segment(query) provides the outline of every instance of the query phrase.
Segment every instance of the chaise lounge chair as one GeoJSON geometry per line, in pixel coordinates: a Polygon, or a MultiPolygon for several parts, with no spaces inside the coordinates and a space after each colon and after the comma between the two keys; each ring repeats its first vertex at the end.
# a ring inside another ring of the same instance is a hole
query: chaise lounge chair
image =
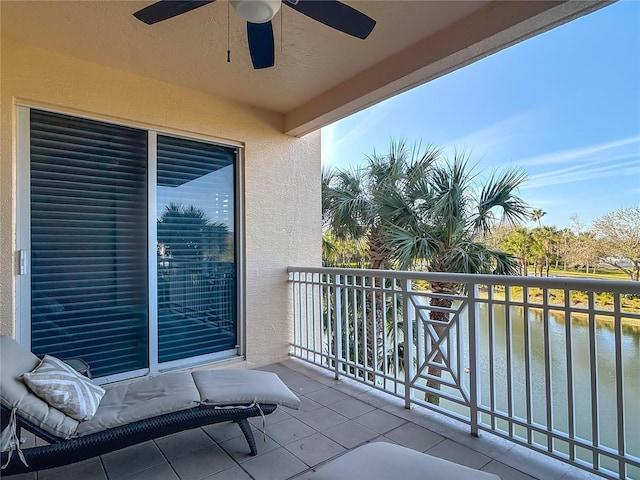
{"type": "Polygon", "coordinates": [[[173,372],[129,382],[104,386],[105,392],[92,418],[84,421],[78,421],[53,407],[33,393],[20,378],[25,373],[31,372],[41,363],[40,359],[9,337],[3,335],[0,339],[0,391],[3,438],[12,436],[14,448],[22,427],[44,440],[50,445],[22,449],[3,451],[0,458],[4,467],[0,475],[10,475],[66,465],[170,434],[220,422],[233,421],[238,424],[245,437],[252,455],[258,454],[248,418],[270,414],[280,405],[298,408],[299,400],[274,373],[253,370],[173,372]]]}

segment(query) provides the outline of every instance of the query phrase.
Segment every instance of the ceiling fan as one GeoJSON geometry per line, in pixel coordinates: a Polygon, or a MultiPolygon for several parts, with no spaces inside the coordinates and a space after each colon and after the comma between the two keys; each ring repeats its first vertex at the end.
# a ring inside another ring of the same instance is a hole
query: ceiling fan
{"type": "MultiPolygon", "coordinates": [[[[271,20],[279,10],[282,3],[307,16],[323,24],[358,38],[365,39],[372,31],[376,23],[373,19],[353,8],[337,0],[230,0],[231,4],[239,15],[247,21],[247,34],[250,53],[254,69],[261,69],[271,67],[275,64],[275,51],[273,31],[271,20]]],[[[146,7],[134,13],[135,17],[145,23],[151,25],[174,17],[211,3],[216,0],[187,1],[161,0],[146,7]]]]}

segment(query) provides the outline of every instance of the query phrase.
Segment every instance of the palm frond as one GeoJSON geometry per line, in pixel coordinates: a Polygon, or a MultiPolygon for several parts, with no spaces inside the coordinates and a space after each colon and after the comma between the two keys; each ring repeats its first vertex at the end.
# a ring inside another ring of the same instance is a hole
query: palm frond
{"type": "Polygon", "coordinates": [[[512,225],[516,225],[529,218],[530,214],[530,210],[526,203],[519,197],[514,194],[520,186],[526,179],[526,173],[518,169],[511,169],[501,173],[494,173],[482,189],[478,202],[477,214],[474,221],[475,231],[483,234],[488,232],[496,220],[493,210],[497,208],[501,208],[501,220],[512,225]]]}
{"type": "Polygon", "coordinates": [[[392,247],[392,258],[397,263],[399,268],[405,270],[410,268],[418,259],[428,259],[434,256],[442,247],[442,243],[440,239],[433,235],[433,232],[427,229],[422,231],[411,231],[390,225],[385,230],[384,239],[389,248],[392,247]]]}

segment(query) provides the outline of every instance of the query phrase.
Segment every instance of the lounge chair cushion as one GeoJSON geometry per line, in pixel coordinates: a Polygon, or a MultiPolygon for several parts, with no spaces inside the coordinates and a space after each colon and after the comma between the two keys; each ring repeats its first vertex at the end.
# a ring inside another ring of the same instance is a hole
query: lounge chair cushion
{"type": "Polygon", "coordinates": [[[93,417],[104,394],[105,390],[77,372],[71,367],[53,356],[47,355],[33,371],[22,374],[22,379],[35,394],[52,406],[78,421],[86,421],[93,417]]]}
{"type": "Polygon", "coordinates": [[[281,405],[296,409],[300,406],[300,399],[287,387],[275,373],[252,370],[201,370],[192,372],[193,378],[197,387],[201,394],[201,402],[210,405],[247,405],[255,402],[259,403],[281,405]]]}
{"type": "Polygon", "coordinates": [[[309,480],[350,480],[360,478],[370,480],[385,480],[392,479],[415,480],[501,480],[497,475],[477,470],[397,445],[384,442],[377,442],[361,446],[330,462],[309,477],[309,480]]]}
{"type": "Polygon", "coordinates": [[[189,372],[174,372],[152,377],[148,377],[128,382],[109,385],[105,386],[106,392],[94,417],[90,421],[80,423],[76,432],[77,436],[83,436],[136,421],[195,407],[200,404],[200,394],[189,372]]]}
{"type": "Polygon", "coordinates": [[[300,401],[274,373],[250,370],[202,370],[190,372],[173,372],[123,383],[105,386],[107,391],[94,417],[90,420],[79,424],[76,432],[76,436],[83,436],[136,421],[195,407],[202,404],[217,406],[236,406],[249,405],[254,402],[298,408],[300,401]]]}
{"type": "Polygon", "coordinates": [[[0,402],[10,409],[17,408],[22,417],[51,434],[60,438],[69,439],[75,432],[79,422],[59,410],[52,407],[31,392],[20,378],[23,373],[31,371],[40,363],[40,359],[8,336],[0,336],[0,350],[3,359],[0,371],[0,402]]]}

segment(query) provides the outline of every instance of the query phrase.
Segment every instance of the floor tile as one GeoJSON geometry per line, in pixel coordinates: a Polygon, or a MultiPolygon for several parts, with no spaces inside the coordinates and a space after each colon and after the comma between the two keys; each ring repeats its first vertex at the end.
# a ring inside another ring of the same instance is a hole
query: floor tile
{"type": "Polygon", "coordinates": [[[285,448],[301,460],[311,467],[317,465],[346,451],[346,449],[342,446],[320,433],[315,434],[288,445],[285,448]]]}
{"type": "Polygon", "coordinates": [[[31,473],[27,473],[19,474],[11,476],[11,480],[37,480],[37,473],[35,472],[29,472],[31,473]]]}
{"type": "MultiPolygon", "coordinates": [[[[151,468],[126,477],[122,480],[180,480],[179,478],[171,466],[167,463],[162,463],[162,464],[152,467],[151,468]]],[[[77,478],[80,480],[81,476],[77,478]]]]}
{"type": "Polygon", "coordinates": [[[307,480],[316,472],[312,469],[310,469],[296,476],[291,478],[290,480],[307,480]]]}
{"type": "Polygon", "coordinates": [[[476,469],[480,469],[489,463],[492,459],[489,457],[450,440],[444,440],[432,448],[428,449],[425,453],[476,469]]]}
{"type": "Polygon", "coordinates": [[[384,434],[407,422],[405,420],[391,414],[378,409],[377,409],[353,419],[357,422],[379,433],[384,434]]]}
{"type": "MultiPolygon", "coordinates": [[[[38,472],[38,480],[67,480],[72,479],[95,480],[107,480],[107,476],[99,458],[95,458],[61,467],[45,470],[38,472]]],[[[13,476],[9,478],[20,478],[13,476]]]]}
{"type": "Polygon", "coordinates": [[[298,409],[295,409],[287,407],[282,407],[285,412],[293,416],[298,416],[303,414],[309,412],[316,410],[323,407],[322,405],[318,403],[305,396],[299,397],[301,402],[298,409]]]}
{"type": "Polygon", "coordinates": [[[569,465],[563,462],[547,457],[543,454],[529,449],[522,446],[517,445],[507,452],[496,457],[498,461],[514,468],[529,475],[551,480],[559,480],[566,474],[570,467],[569,465]]]}
{"type": "Polygon", "coordinates": [[[308,466],[285,448],[280,448],[249,460],[243,464],[243,468],[256,480],[283,480],[308,470],[308,466]]]}
{"type": "MultiPolygon", "coordinates": [[[[577,467],[569,467],[569,469],[561,479],[562,480],[598,480],[602,478],[602,476],[596,474],[582,469],[577,467]]],[[[631,473],[630,478],[640,478],[640,476],[635,476],[631,473]]]]}
{"type": "Polygon", "coordinates": [[[203,427],[202,428],[203,431],[214,440],[219,443],[223,442],[229,439],[239,436],[244,436],[241,430],[236,422],[226,422],[224,423],[220,423],[203,427]]]}
{"type": "MultiPolygon", "coordinates": [[[[264,421],[267,426],[275,424],[286,419],[291,418],[291,415],[282,408],[279,407],[272,413],[264,417],[264,421]]],[[[263,422],[263,418],[260,416],[256,417],[252,417],[248,419],[249,423],[262,429],[263,422]]]]}
{"type": "Polygon", "coordinates": [[[236,465],[233,460],[219,445],[213,445],[174,459],[170,460],[170,464],[177,473],[181,480],[200,480],[236,465]]]}
{"type": "Polygon", "coordinates": [[[297,419],[298,418],[291,418],[283,421],[269,428],[268,435],[281,445],[287,445],[315,433],[314,429],[297,419]]]}
{"type": "Polygon", "coordinates": [[[541,477],[533,477],[525,474],[513,468],[494,460],[493,460],[481,469],[481,470],[486,472],[495,474],[500,476],[501,480],[536,480],[536,478],[543,478],[541,477]]]}
{"type": "MultiPolygon", "coordinates": [[[[235,437],[220,444],[221,447],[237,462],[241,463],[255,457],[251,455],[248,445],[244,437],[235,437]]],[[[266,443],[262,434],[256,434],[255,438],[257,449],[257,456],[262,455],[268,452],[281,447],[281,445],[276,442],[269,436],[266,437],[266,443]]]]}
{"type": "Polygon", "coordinates": [[[418,451],[423,452],[435,446],[446,439],[440,435],[429,430],[411,423],[406,423],[386,433],[385,437],[392,439],[398,444],[412,449],[418,451]]]}
{"type": "Polygon", "coordinates": [[[304,376],[304,378],[298,381],[294,381],[287,385],[296,395],[308,395],[319,390],[327,388],[327,386],[321,383],[304,376]]]}
{"type": "Polygon", "coordinates": [[[279,364],[274,364],[263,366],[255,369],[257,370],[266,371],[274,373],[280,376],[280,374],[287,374],[291,372],[292,370],[283,365],[282,363],[277,363],[279,364]]]}
{"type": "Polygon", "coordinates": [[[348,397],[344,400],[326,405],[331,409],[350,419],[354,418],[369,412],[376,408],[354,398],[348,397]]]}
{"type": "Polygon", "coordinates": [[[224,470],[218,473],[211,476],[205,478],[205,480],[252,480],[252,477],[239,466],[237,464],[232,467],[224,470]]]}
{"type": "Polygon", "coordinates": [[[150,441],[108,454],[102,456],[102,461],[108,476],[110,480],[118,480],[124,478],[125,476],[134,474],[165,462],[165,459],[155,443],[150,441]]]}
{"type": "Polygon", "coordinates": [[[351,398],[351,397],[339,391],[329,387],[325,387],[322,389],[318,390],[311,393],[307,394],[307,397],[325,406],[329,406],[338,402],[343,402],[351,398]]]}
{"type": "Polygon", "coordinates": [[[185,455],[216,443],[201,429],[197,428],[157,439],[155,442],[167,459],[171,459],[185,455]]]}
{"type": "Polygon", "coordinates": [[[321,432],[333,426],[343,423],[349,419],[328,408],[324,407],[323,408],[298,416],[298,419],[318,431],[321,432]]]}
{"type": "Polygon", "coordinates": [[[343,446],[350,449],[379,436],[378,433],[356,422],[350,420],[332,427],[324,431],[323,434],[343,446]]]}
{"type": "MultiPolygon", "coordinates": [[[[467,427],[459,429],[450,429],[442,433],[452,440],[481,453],[494,458],[509,451],[516,446],[513,442],[482,431],[479,437],[472,436],[467,427]]],[[[437,431],[442,432],[439,428],[437,431]]]]}

